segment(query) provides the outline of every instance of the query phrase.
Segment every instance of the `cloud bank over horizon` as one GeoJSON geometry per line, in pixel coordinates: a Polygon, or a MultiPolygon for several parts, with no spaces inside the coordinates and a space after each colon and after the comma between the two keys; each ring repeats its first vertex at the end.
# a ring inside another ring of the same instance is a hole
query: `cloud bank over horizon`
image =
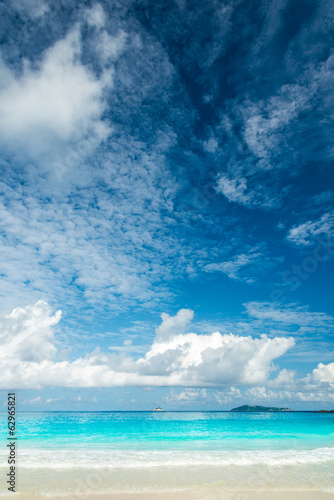
{"type": "MultiPolygon", "coordinates": [[[[315,393],[320,392],[322,399],[324,387],[334,388],[334,363],[320,364],[303,380],[295,378],[295,374],[284,369],[280,371],[273,361],[282,356],[295,344],[294,339],[283,337],[270,338],[263,333],[258,339],[232,334],[221,334],[217,331],[211,334],[183,333],[193,317],[193,311],[182,309],[173,317],[163,313],[161,325],[156,328],[156,337],[146,354],[135,359],[125,353],[118,354],[103,352],[98,348],[72,361],[59,361],[54,329],[61,319],[61,310],[52,315],[50,306],[41,300],[34,305],[15,309],[8,315],[1,318],[0,328],[1,342],[1,388],[26,389],[40,389],[46,386],[58,386],[70,388],[141,386],[177,387],[181,386],[190,388],[186,394],[190,394],[193,388],[203,387],[220,388],[239,389],[233,396],[240,395],[240,388],[246,388],[249,394],[263,393],[264,398],[268,397],[264,388],[273,394],[280,390],[290,394],[294,392],[306,394],[312,386],[314,392],[308,396],[311,401],[315,393]]],[[[333,399],[329,394],[328,401],[333,399]]]]}

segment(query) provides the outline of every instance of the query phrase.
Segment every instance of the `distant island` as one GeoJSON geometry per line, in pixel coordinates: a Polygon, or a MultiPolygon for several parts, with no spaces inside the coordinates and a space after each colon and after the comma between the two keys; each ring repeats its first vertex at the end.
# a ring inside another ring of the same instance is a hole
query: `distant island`
{"type": "Polygon", "coordinates": [[[278,412],[295,411],[289,408],[268,407],[262,406],[258,406],[242,405],[244,406],[237,407],[230,410],[232,412],[278,412]]]}
{"type": "Polygon", "coordinates": [[[154,409],[152,410],[154,411],[164,411],[162,408],[158,407],[154,409]]]}

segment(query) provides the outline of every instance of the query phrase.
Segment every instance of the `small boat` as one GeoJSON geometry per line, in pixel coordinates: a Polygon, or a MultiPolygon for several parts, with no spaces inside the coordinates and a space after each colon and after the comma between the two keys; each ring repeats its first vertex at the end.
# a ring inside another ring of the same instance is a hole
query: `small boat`
{"type": "Polygon", "coordinates": [[[152,410],[154,411],[164,411],[162,408],[158,407],[154,409],[152,410]]]}

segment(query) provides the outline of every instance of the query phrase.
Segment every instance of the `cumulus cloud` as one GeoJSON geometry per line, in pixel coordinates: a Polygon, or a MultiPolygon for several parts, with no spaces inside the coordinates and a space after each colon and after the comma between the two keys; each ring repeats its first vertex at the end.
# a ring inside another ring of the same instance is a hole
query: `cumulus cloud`
{"type": "Polygon", "coordinates": [[[142,373],[157,375],[164,374],[164,376],[170,374],[170,378],[174,385],[194,385],[194,380],[201,385],[211,385],[231,383],[250,384],[256,384],[265,380],[272,369],[272,360],[284,354],[294,343],[293,339],[282,338],[270,339],[265,335],[258,339],[230,334],[221,335],[218,331],[210,335],[200,335],[193,333],[173,336],[168,342],[155,342],[144,358],[137,361],[142,373]]]}
{"type": "Polygon", "coordinates": [[[206,336],[193,333],[179,333],[180,329],[184,329],[192,317],[192,310],[181,310],[174,318],[163,314],[163,322],[152,345],[144,357],[135,360],[124,355],[106,354],[97,349],[83,357],[71,361],[59,361],[55,360],[56,350],[52,327],[59,322],[61,315],[60,310],[53,316],[49,307],[45,302],[39,301],[33,306],[15,309],[11,314],[4,317],[1,324],[2,345],[1,354],[1,382],[3,388],[38,388],[45,385],[72,387],[107,387],[128,385],[205,387],[229,384],[256,385],[265,383],[273,368],[273,360],[283,355],[294,343],[294,339],[285,337],[271,339],[264,335],[257,339],[230,334],[221,335],[218,331],[206,336]]]}
{"type": "Polygon", "coordinates": [[[216,390],[213,395],[215,401],[216,401],[220,404],[227,404],[239,399],[243,396],[241,390],[235,387],[231,386],[225,390],[216,390]]]}
{"type": "Polygon", "coordinates": [[[167,395],[163,398],[163,402],[168,405],[204,405],[207,407],[218,404],[224,408],[241,405],[246,403],[262,405],[279,406],[289,406],[293,408],[298,403],[334,403],[333,382],[323,381],[319,381],[313,374],[302,378],[298,378],[295,371],[291,370],[283,369],[279,373],[275,379],[267,381],[266,385],[259,385],[251,387],[234,387],[233,385],[218,389],[214,388],[201,389],[195,388],[171,389],[167,395]]]}
{"type": "Polygon", "coordinates": [[[266,385],[249,388],[244,391],[245,397],[257,403],[262,404],[266,402],[272,404],[276,404],[280,401],[290,402],[334,402],[334,383],[332,362],[327,365],[319,364],[317,369],[313,370],[313,372],[302,378],[298,378],[295,371],[291,370],[283,369],[274,380],[269,380],[266,385]]]}
{"type": "Polygon", "coordinates": [[[313,377],[321,382],[328,382],[332,384],[334,384],[334,362],[326,365],[321,363],[318,366],[314,371],[313,369],[313,377]]]}
{"type": "Polygon", "coordinates": [[[9,314],[0,319],[0,338],[1,342],[0,355],[3,360],[8,359],[18,359],[24,362],[40,362],[53,359],[56,352],[56,348],[54,344],[54,332],[52,328],[58,323],[61,317],[61,311],[57,311],[55,315],[51,316],[51,309],[48,304],[42,301],[38,301],[34,306],[28,306],[25,308],[16,308],[9,314]]]}
{"type": "Polygon", "coordinates": [[[156,341],[167,341],[172,335],[183,333],[185,329],[190,323],[193,318],[194,314],[192,310],[188,309],[181,309],[174,317],[169,315],[166,313],[162,313],[161,317],[162,321],[161,325],[156,329],[156,341]]]}
{"type": "Polygon", "coordinates": [[[291,388],[294,384],[295,383],[296,371],[294,370],[282,369],[279,373],[275,379],[271,380],[267,383],[270,388],[291,388]]]}

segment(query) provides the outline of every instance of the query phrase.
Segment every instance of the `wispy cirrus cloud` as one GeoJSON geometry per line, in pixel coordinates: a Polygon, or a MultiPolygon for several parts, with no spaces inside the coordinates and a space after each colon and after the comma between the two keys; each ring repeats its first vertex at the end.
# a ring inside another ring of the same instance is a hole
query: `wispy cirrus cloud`
{"type": "Polygon", "coordinates": [[[245,281],[248,283],[253,283],[256,279],[264,270],[276,265],[281,259],[272,257],[268,255],[268,250],[264,244],[252,248],[246,253],[244,253],[235,255],[232,259],[221,262],[211,263],[204,266],[204,271],[209,273],[216,272],[220,272],[234,280],[241,281],[245,281]]]}
{"type": "Polygon", "coordinates": [[[252,301],[244,304],[246,312],[251,321],[251,326],[246,324],[243,328],[253,334],[256,332],[267,331],[269,336],[290,335],[297,340],[295,348],[289,354],[289,358],[295,362],[297,367],[300,363],[312,362],[316,362],[320,356],[323,361],[331,362],[333,358],[332,351],[332,343],[334,323],[334,316],[322,312],[310,311],[309,307],[291,303],[284,305],[272,302],[260,302],[252,301]]]}
{"type": "Polygon", "coordinates": [[[236,177],[232,179],[229,178],[225,175],[221,175],[219,178],[216,189],[217,191],[222,193],[228,200],[232,202],[236,202],[242,205],[251,206],[253,202],[253,195],[246,192],[247,188],[247,179],[244,177],[236,177]]]}
{"type": "MultiPolygon", "coordinates": [[[[320,62],[316,60],[315,54],[307,54],[308,62],[302,70],[296,73],[295,68],[298,50],[305,41],[306,26],[304,26],[291,44],[284,63],[286,67],[277,78],[268,79],[268,86],[264,85],[262,92],[257,84],[257,75],[253,75],[252,83],[245,88],[239,89],[238,97],[230,99],[228,107],[220,115],[221,121],[213,137],[222,147],[221,156],[226,168],[217,173],[216,188],[228,201],[251,208],[273,209],[280,206],[293,185],[294,180],[309,163],[317,160],[317,151],[321,151],[321,161],[327,165],[332,161],[333,155],[332,143],[333,135],[332,126],[325,124],[332,112],[334,99],[330,83],[333,73],[333,56],[329,55],[327,59],[320,62]],[[318,106],[321,111],[321,118],[316,110],[318,106]]],[[[275,28],[269,30],[248,49],[247,71],[253,73],[255,68],[262,64],[262,70],[271,73],[270,62],[265,58],[255,58],[259,45],[269,48],[277,34],[277,23],[275,28]]],[[[310,22],[308,29],[319,29],[320,20],[315,15],[310,22]]],[[[274,22],[268,10],[265,24],[274,22]]]]}
{"type": "Polygon", "coordinates": [[[334,317],[324,313],[318,312],[311,312],[308,307],[292,304],[283,306],[270,302],[256,302],[254,301],[244,304],[248,314],[254,318],[262,320],[269,320],[290,325],[294,325],[316,327],[329,327],[334,326],[334,317]]]}
{"type": "Polygon", "coordinates": [[[327,238],[331,239],[333,235],[334,227],[334,212],[330,212],[322,215],[319,219],[311,221],[311,220],[305,222],[301,224],[295,226],[290,229],[287,236],[287,240],[292,243],[299,246],[307,246],[315,242],[317,238],[325,236],[327,238]]]}
{"type": "MultiPolygon", "coordinates": [[[[261,258],[262,254],[254,252],[249,254],[242,254],[235,256],[232,260],[219,263],[214,263],[206,265],[204,269],[207,272],[221,272],[225,274],[230,278],[236,280],[244,279],[239,276],[239,271],[247,266],[256,262],[261,258]]],[[[252,278],[244,278],[248,282],[253,282],[252,278]]]]}

